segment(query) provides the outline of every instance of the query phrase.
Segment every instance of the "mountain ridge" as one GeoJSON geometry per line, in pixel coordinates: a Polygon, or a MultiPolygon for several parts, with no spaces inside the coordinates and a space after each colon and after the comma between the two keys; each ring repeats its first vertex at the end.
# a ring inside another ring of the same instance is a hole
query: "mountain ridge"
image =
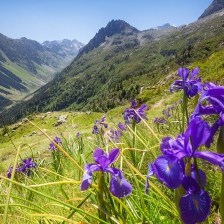
{"type": "Polygon", "coordinates": [[[206,17],[218,11],[223,9],[224,7],[224,0],[213,0],[213,1],[209,6],[198,19],[201,19],[206,17]]]}
{"type": "Polygon", "coordinates": [[[16,102],[34,91],[48,82],[59,72],[71,62],[77,54],[79,50],[83,44],[75,40],[74,43],[73,49],[67,45],[66,48],[62,46],[54,44],[54,47],[46,47],[34,40],[31,40],[24,37],[17,39],[10,38],[0,33],[0,80],[1,78],[0,87],[0,94],[1,98],[0,103],[0,110],[7,106],[16,102]]]}
{"type": "Polygon", "coordinates": [[[160,81],[181,66],[187,66],[198,60],[203,60],[211,56],[214,52],[223,50],[222,38],[224,38],[223,29],[224,9],[207,17],[196,21],[190,24],[178,27],[170,27],[160,30],[153,30],[137,31],[130,35],[116,33],[111,36],[105,36],[98,47],[92,49],[87,53],[81,53],[74,59],[72,63],[68,66],[50,82],[40,89],[31,100],[29,100],[22,105],[18,105],[7,112],[11,117],[15,116],[15,120],[25,116],[36,111],[42,112],[64,110],[68,111],[73,110],[78,110],[106,111],[133,99],[137,97],[139,102],[145,102],[151,99],[150,96],[161,90],[151,87],[159,85],[160,81]],[[131,45],[129,40],[136,40],[139,42],[135,45],[131,45]]]}

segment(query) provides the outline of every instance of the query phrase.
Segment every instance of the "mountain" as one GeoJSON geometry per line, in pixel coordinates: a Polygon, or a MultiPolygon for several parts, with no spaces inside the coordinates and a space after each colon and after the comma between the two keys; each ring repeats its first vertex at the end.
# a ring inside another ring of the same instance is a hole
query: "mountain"
{"type": "Polygon", "coordinates": [[[201,19],[210,15],[224,8],[224,0],[214,0],[211,4],[204,12],[199,18],[200,19],[201,19]]]}
{"type": "Polygon", "coordinates": [[[84,45],[84,44],[74,39],[75,40],[62,39],[64,40],[55,41],[57,40],[51,41],[44,41],[42,44],[43,46],[48,48],[55,52],[63,57],[68,56],[68,57],[72,57],[72,59],[77,55],[79,51],[84,45]]]}
{"type": "MultiPolygon", "coordinates": [[[[80,56],[84,53],[87,53],[100,46],[100,44],[104,43],[106,40],[108,38],[117,34],[120,35],[128,37],[129,36],[133,36],[133,34],[137,34],[139,31],[135,28],[131,26],[126,22],[122,20],[113,20],[109,22],[105,28],[101,28],[96,34],[89,42],[86,46],[81,49],[79,56],[80,56]]],[[[117,45],[115,44],[120,43],[120,40],[116,40],[118,41],[115,41],[111,44],[117,45]]],[[[134,43],[135,41],[135,40],[133,40],[133,45],[137,44],[138,43],[134,43]]]]}
{"type": "Polygon", "coordinates": [[[169,23],[167,23],[161,26],[158,26],[151,29],[159,30],[167,28],[171,26],[169,23]]]}
{"type": "Polygon", "coordinates": [[[59,43],[45,42],[41,44],[36,41],[28,39],[24,37],[20,39],[12,39],[0,34],[0,104],[0,111],[5,107],[15,103],[36,90],[51,80],[58,73],[72,61],[77,54],[79,49],[84,45],[75,40],[72,41],[64,40],[59,43]]]}
{"type": "MultiPolygon", "coordinates": [[[[90,110],[95,111],[104,111],[126,103],[136,97],[139,102],[146,102],[150,104],[158,95],[165,94],[163,88],[161,80],[172,81],[172,75],[179,67],[192,65],[193,63],[200,64],[213,57],[216,52],[220,52],[220,58],[224,52],[223,34],[224,9],[188,25],[177,27],[170,27],[158,30],[151,29],[142,31],[139,31],[122,20],[114,21],[109,22],[105,28],[101,28],[94,37],[80,52],[70,65],[68,66],[50,82],[38,90],[35,94],[33,98],[6,111],[3,115],[9,117],[12,122],[35,112],[41,112],[65,110],[69,111],[73,110],[80,111],[90,110]],[[118,27],[113,26],[116,23],[118,27]]],[[[211,80],[211,69],[215,70],[218,75],[217,69],[222,72],[223,65],[222,60],[216,62],[216,67],[213,66],[209,69],[203,70],[204,76],[211,80]],[[219,69],[215,68],[219,65],[219,69]]],[[[212,76],[214,82],[215,75],[212,76]]]]}

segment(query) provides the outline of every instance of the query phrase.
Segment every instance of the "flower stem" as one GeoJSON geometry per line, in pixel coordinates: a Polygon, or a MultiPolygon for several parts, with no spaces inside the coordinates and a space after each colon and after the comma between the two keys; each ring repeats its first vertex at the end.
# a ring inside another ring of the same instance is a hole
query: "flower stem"
{"type": "MultiPolygon", "coordinates": [[[[222,180],[221,187],[220,202],[219,206],[220,214],[222,222],[223,224],[224,220],[224,175],[222,172],[222,180]]],[[[220,132],[218,137],[217,146],[217,153],[222,154],[224,154],[224,126],[221,126],[220,128],[220,132]]]]}
{"type": "MultiPolygon", "coordinates": [[[[99,195],[98,200],[98,204],[100,209],[101,207],[104,211],[105,210],[104,199],[103,200],[104,195],[104,191],[103,191],[105,184],[104,174],[102,172],[98,172],[98,197],[99,195]]],[[[106,221],[106,215],[100,210],[98,210],[99,214],[99,218],[105,221],[106,221]]]]}
{"type": "MultiPolygon", "coordinates": [[[[174,190],[174,201],[180,217],[180,214],[179,201],[182,196],[186,194],[185,190],[182,186],[181,184],[179,187],[174,190]]],[[[182,220],[181,223],[183,223],[182,220]]],[[[180,218],[181,220],[181,217],[180,218]]]]}
{"type": "Polygon", "coordinates": [[[220,212],[220,217],[221,215],[222,224],[224,221],[224,174],[222,174],[222,180],[221,187],[220,202],[219,208],[220,212]]]}
{"type": "MultiPolygon", "coordinates": [[[[134,119],[133,120],[132,124],[133,136],[133,143],[132,147],[135,148],[136,142],[136,123],[134,119]]],[[[136,155],[136,151],[135,150],[133,151],[134,150],[131,151],[132,155],[133,163],[135,167],[137,166],[136,155]]]]}

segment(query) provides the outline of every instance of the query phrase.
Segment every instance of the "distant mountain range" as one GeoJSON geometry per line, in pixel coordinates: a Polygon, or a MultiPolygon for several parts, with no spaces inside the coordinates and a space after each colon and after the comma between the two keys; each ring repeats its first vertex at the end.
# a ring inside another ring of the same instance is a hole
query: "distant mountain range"
{"type": "Polygon", "coordinates": [[[48,48],[55,52],[63,57],[67,56],[71,56],[75,57],[78,54],[79,50],[85,45],[80,42],[74,39],[74,40],[63,39],[63,40],[56,41],[58,40],[52,41],[44,41],[42,44],[43,46],[48,48]]]}
{"type": "Polygon", "coordinates": [[[159,30],[167,28],[171,26],[169,23],[167,23],[161,26],[158,26],[151,29],[159,30]]]}
{"type": "Polygon", "coordinates": [[[58,73],[64,68],[71,63],[71,62],[78,53],[78,52],[84,45],[76,40],[71,41],[67,40],[57,41],[47,41],[41,44],[36,41],[30,40],[24,37],[20,39],[12,39],[0,34],[0,110],[9,105],[20,100],[48,82],[58,73]]]}

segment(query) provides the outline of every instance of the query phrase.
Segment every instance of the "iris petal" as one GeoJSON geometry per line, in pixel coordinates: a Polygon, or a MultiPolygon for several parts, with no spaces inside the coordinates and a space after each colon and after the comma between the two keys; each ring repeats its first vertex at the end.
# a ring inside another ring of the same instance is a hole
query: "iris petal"
{"type": "Polygon", "coordinates": [[[211,199],[208,193],[202,190],[199,191],[191,193],[193,194],[188,194],[180,198],[180,200],[179,204],[181,217],[184,222],[185,223],[190,224],[194,224],[196,223],[205,221],[208,216],[210,213],[211,199]]]}
{"type": "Polygon", "coordinates": [[[209,162],[220,167],[223,173],[224,171],[224,154],[219,154],[211,152],[201,151],[202,152],[198,152],[194,153],[194,157],[200,158],[209,162]]]}
{"type": "Polygon", "coordinates": [[[153,166],[153,165],[154,164],[150,163],[148,165],[148,173],[146,177],[146,179],[145,192],[148,193],[149,185],[149,178],[154,175],[153,166]]]}
{"type": "Polygon", "coordinates": [[[153,168],[155,173],[160,181],[165,182],[168,188],[176,188],[180,185],[183,178],[183,169],[182,167],[175,156],[169,155],[164,155],[159,157],[155,160],[155,162],[153,168]]]}
{"type": "Polygon", "coordinates": [[[190,76],[190,80],[194,78],[194,77],[198,75],[199,71],[199,68],[197,67],[193,69],[191,75],[190,76]]]}
{"type": "Polygon", "coordinates": [[[186,80],[188,76],[190,71],[189,70],[188,68],[179,68],[178,71],[178,76],[182,78],[184,80],[186,80]]]}
{"type": "Polygon", "coordinates": [[[119,148],[115,148],[111,150],[109,154],[109,156],[110,164],[114,162],[117,158],[119,156],[120,152],[119,148]]]}
{"type": "Polygon", "coordinates": [[[110,184],[110,190],[113,195],[119,198],[124,198],[122,197],[128,196],[130,195],[132,191],[132,187],[130,183],[128,183],[126,179],[124,177],[122,172],[120,171],[118,175],[117,176],[113,175],[110,184]]]}
{"type": "Polygon", "coordinates": [[[89,186],[92,182],[92,173],[87,173],[83,175],[82,181],[80,189],[83,191],[83,190],[87,190],[89,187],[89,186]]]}
{"type": "Polygon", "coordinates": [[[105,155],[104,151],[100,148],[96,148],[93,154],[93,157],[96,162],[97,163],[98,163],[98,159],[102,156],[105,155]]]}

